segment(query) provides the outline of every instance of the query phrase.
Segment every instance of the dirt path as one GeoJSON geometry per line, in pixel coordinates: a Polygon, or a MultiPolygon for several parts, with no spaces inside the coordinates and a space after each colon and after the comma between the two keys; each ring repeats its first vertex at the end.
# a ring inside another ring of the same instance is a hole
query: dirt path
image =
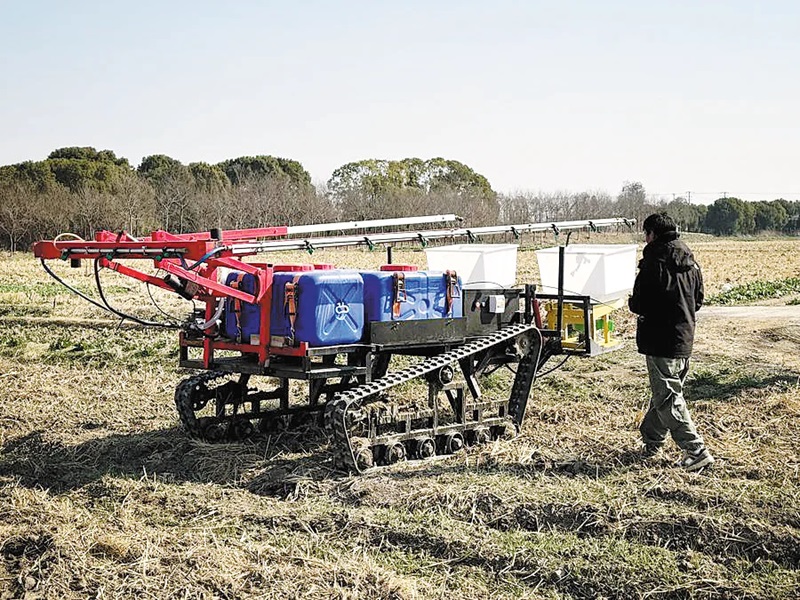
{"type": "Polygon", "coordinates": [[[780,306],[704,306],[697,314],[699,320],[710,319],[741,319],[766,320],[771,319],[787,321],[800,321],[800,305],[789,306],[784,305],[780,306]]]}
{"type": "Polygon", "coordinates": [[[704,356],[717,361],[721,356],[733,360],[739,364],[762,368],[768,368],[800,374],[800,306],[789,306],[784,305],[734,306],[705,306],[698,313],[698,324],[695,345],[695,356],[700,360],[704,360],[704,356]]]}

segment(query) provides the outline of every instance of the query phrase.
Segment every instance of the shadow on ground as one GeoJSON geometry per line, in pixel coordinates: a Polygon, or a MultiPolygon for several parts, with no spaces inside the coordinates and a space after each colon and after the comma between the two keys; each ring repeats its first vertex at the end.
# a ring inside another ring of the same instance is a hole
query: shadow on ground
{"type": "MultiPolygon", "coordinates": [[[[207,444],[190,440],[177,428],[127,435],[115,434],[70,446],[48,438],[47,432],[37,431],[6,443],[0,456],[0,476],[12,477],[25,487],[49,489],[53,493],[63,493],[82,488],[89,489],[106,475],[136,478],[157,476],[160,481],[216,483],[248,490],[253,494],[284,499],[301,497],[309,493],[331,494],[341,503],[354,506],[385,501],[381,496],[419,486],[421,481],[435,482],[437,478],[479,470],[517,475],[528,481],[532,473],[541,476],[600,478],[631,468],[636,469],[641,457],[635,452],[619,451],[592,462],[582,459],[561,459],[535,455],[525,465],[490,461],[478,466],[466,466],[462,460],[435,460],[383,469],[363,477],[345,477],[333,469],[326,438],[318,428],[310,427],[270,437],[256,437],[251,443],[207,444]]],[[[625,527],[624,537],[659,546],[667,543],[718,557],[737,555],[753,560],[768,559],[785,566],[797,564],[798,548],[794,539],[781,528],[774,531],[748,528],[744,521],[736,523],[736,530],[746,532],[733,541],[725,536],[726,530],[712,520],[698,521],[689,514],[683,522],[642,520],[635,516],[625,527]]],[[[514,501],[510,506],[487,490],[486,505],[478,505],[480,519],[487,527],[538,532],[557,530],[573,532],[580,536],[619,536],[621,531],[605,506],[583,503],[534,502],[514,501]]],[[[680,513],[708,510],[707,496],[691,497],[691,490],[652,487],[645,495],[681,508],[680,513]]],[[[463,519],[476,519],[475,507],[466,504],[463,519]]]]}
{"type": "MultiPolygon", "coordinates": [[[[38,430],[7,442],[0,450],[0,476],[15,477],[23,486],[47,489],[59,493],[79,488],[106,475],[117,475],[135,478],[154,475],[165,481],[211,483],[238,486],[260,495],[283,497],[297,493],[298,484],[314,483],[344,477],[334,467],[328,441],[323,430],[313,424],[272,435],[258,435],[248,442],[213,444],[190,440],[180,428],[125,434],[113,434],[72,445],[63,442],[52,431],[38,430]]],[[[622,449],[599,457],[533,456],[530,461],[518,464],[488,459],[468,468],[460,461],[435,461],[420,463],[420,467],[383,469],[393,478],[422,478],[466,468],[495,470],[522,474],[561,475],[602,478],[624,469],[634,468],[642,460],[636,451],[622,449]]],[[[688,384],[687,395],[694,400],[727,401],[734,397],[746,397],[748,392],[776,386],[793,387],[797,386],[797,374],[787,373],[761,377],[730,371],[697,373],[688,384]]]]}
{"type": "MultiPolygon", "coordinates": [[[[0,448],[0,477],[12,477],[25,487],[46,489],[56,494],[78,489],[107,475],[132,478],[155,477],[162,481],[208,483],[240,487],[258,495],[284,498],[299,495],[304,487],[325,481],[346,479],[347,475],[335,469],[327,438],[322,430],[314,426],[305,427],[271,436],[260,435],[247,442],[211,444],[188,439],[182,430],[175,428],[135,434],[114,434],[73,445],[64,444],[49,432],[39,430],[10,441],[0,448]]],[[[532,474],[601,478],[631,466],[640,461],[638,453],[623,451],[594,462],[578,457],[535,456],[526,464],[511,464],[490,459],[469,467],[459,460],[440,459],[382,468],[372,471],[396,480],[423,479],[466,471],[495,471],[528,476],[532,474]]]]}
{"type": "Polygon", "coordinates": [[[79,488],[108,474],[129,477],[156,476],[163,481],[214,483],[249,487],[257,482],[254,491],[269,495],[284,495],[285,483],[292,486],[298,474],[320,480],[336,475],[332,467],[332,457],[327,450],[328,442],[323,432],[313,426],[271,436],[259,436],[245,443],[210,444],[189,439],[179,428],[132,434],[115,434],[74,445],[68,445],[56,440],[47,432],[40,430],[10,441],[0,450],[0,476],[11,476],[27,487],[48,489],[54,493],[62,493],[79,488]]]}
{"type": "Polygon", "coordinates": [[[734,372],[723,370],[718,372],[700,371],[690,376],[686,383],[686,395],[693,400],[709,400],[726,401],[736,397],[745,396],[749,392],[777,387],[796,387],[800,381],[800,375],[793,372],[779,374],[761,375],[753,373],[734,372]]]}

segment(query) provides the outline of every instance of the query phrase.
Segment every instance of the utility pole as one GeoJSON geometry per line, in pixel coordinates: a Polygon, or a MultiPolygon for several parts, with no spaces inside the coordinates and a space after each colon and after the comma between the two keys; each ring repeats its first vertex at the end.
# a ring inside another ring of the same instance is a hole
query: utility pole
{"type": "Polygon", "coordinates": [[[691,191],[687,191],[686,193],[687,195],[687,199],[689,204],[691,204],[691,191]]]}
{"type": "Polygon", "coordinates": [[[724,191],[722,192],[721,192],[723,199],[726,199],[727,197],[727,193],[728,192],[724,191]]]}

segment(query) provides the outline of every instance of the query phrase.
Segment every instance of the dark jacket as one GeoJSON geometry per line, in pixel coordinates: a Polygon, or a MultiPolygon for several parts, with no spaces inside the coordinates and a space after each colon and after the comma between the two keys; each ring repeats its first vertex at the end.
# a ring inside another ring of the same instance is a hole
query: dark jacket
{"type": "Polygon", "coordinates": [[[645,246],[629,304],[630,311],[639,315],[637,325],[637,346],[640,353],[648,355],[671,358],[690,357],[692,350],[696,321],[695,314],[701,307],[704,297],[703,279],[701,270],[688,246],[679,239],[679,233],[667,232],[645,246]]]}

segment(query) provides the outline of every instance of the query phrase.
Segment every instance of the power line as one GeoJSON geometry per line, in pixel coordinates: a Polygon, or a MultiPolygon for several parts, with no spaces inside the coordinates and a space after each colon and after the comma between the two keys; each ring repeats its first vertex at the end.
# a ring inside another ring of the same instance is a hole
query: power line
{"type": "MultiPolygon", "coordinates": [[[[800,195],[800,191],[794,192],[790,192],[786,191],[782,192],[768,191],[739,191],[732,195],[754,195],[758,194],[765,195],[800,195]]],[[[695,191],[690,192],[695,195],[712,195],[727,194],[730,192],[715,192],[695,191]]],[[[675,194],[675,192],[653,192],[657,195],[670,195],[675,194]]]]}
{"type": "Polygon", "coordinates": [[[800,196],[800,192],[759,192],[745,191],[731,192],[727,191],[715,192],[693,191],[686,191],[681,193],[671,192],[648,192],[648,195],[672,197],[674,199],[681,197],[688,199],[692,197],[707,196],[711,196],[717,198],[723,198],[749,196],[760,196],[774,199],[789,196],[800,196]]]}

